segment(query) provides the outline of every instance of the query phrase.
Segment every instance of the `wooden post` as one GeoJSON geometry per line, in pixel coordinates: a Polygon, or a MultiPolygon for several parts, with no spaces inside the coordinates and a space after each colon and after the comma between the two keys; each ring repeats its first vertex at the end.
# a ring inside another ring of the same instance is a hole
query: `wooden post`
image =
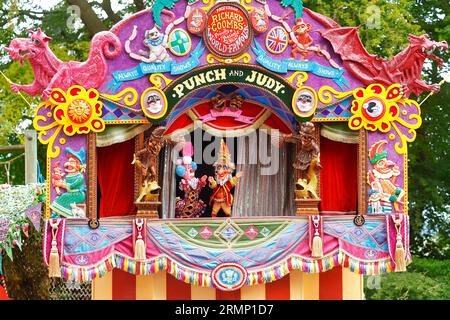
{"type": "Polygon", "coordinates": [[[33,183],[37,183],[37,135],[35,130],[26,130],[24,135],[25,137],[25,184],[33,183]]]}
{"type": "Polygon", "coordinates": [[[88,134],[87,141],[88,156],[87,159],[87,166],[88,188],[87,205],[86,218],[98,218],[97,197],[97,159],[96,138],[97,134],[92,132],[88,134]]]}

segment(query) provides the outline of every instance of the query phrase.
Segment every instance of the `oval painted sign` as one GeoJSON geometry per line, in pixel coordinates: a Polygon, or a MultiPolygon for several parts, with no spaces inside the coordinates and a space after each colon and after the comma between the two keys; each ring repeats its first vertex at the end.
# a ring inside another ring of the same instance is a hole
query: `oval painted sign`
{"type": "Polygon", "coordinates": [[[212,53],[221,57],[230,58],[237,57],[246,51],[252,40],[252,34],[250,22],[248,14],[246,10],[237,4],[231,4],[221,3],[212,8],[208,16],[207,25],[204,36],[207,47],[212,53]]]}

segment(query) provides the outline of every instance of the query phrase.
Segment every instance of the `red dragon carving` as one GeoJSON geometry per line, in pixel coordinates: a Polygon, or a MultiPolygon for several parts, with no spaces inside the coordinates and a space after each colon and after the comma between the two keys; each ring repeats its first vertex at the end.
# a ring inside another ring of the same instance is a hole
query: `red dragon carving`
{"type": "Polygon", "coordinates": [[[369,85],[375,83],[379,83],[388,86],[395,83],[401,84],[407,97],[412,93],[418,96],[426,91],[439,92],[440,88],[439,84],[428,84],[420,78],[422,72],[425,60],[429,58],[438,62],[440,69],[444,61],[435,55],[436,50],[443,52],[448,50],[448,45],[446,41],[438,42],[429,39],[427,34],[420,36],[409,35],[409,46],[404,50],[398,54],[391,60],[382,59],[375,55],[369,54],[363,45],[358,34],[358,28],[352,27],[344,28],[337,25],[327,24],[329,29],[319,31],[323,37],[329,41],[336,53],[340,55],[343,61],[345,68],[365,85],[369,85]]]}
{"type": "Polygon", "coordinates": [[[27,58],[32,66],[35,77],[33,83],[26,85],[11,83],[11,91],[16,92],[23,91],[32,96],[42,94],[42,97],[46,102],[53,88],[58,88],[65,90],[74,85],[81,85],[86,88],[98,88],[106,76],[107,68],[107,63],[105,58],[113,59],[119,55],[121,51],[121,44],[119,39],[114,33],[107,31],[100,32],[95,35],[92,40],[88,60],[85,62],[78,62],[74,61],[64,62],[57,58],[47,44],[53,39],[49,37],[38,27],[37,31],[30,31],[31,38],[17,38],[12,40],[9,46],[4,49],[8,51],[10,58],[15,61],[20,60],[22,65],[27,58]]]}

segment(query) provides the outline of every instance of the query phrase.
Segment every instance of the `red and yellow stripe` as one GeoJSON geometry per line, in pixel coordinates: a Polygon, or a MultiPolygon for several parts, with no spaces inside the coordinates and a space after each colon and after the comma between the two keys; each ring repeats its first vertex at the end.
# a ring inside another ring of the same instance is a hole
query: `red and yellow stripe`
{"type": "Polygon", "coordinates": [[[192,285],[178,280],[163,270],[155,274],[143,276],[135,276],[120,270],[116,269],[104,276],[93,281],[93,299],[98,300],[290,300],[363,300],[363,283],[362,276],[351,272],[346,268],[336,267],[329,271],[321,273],[308,274],[300,271],[293,271],[281,279],[270,283],[243,287],[241,289],[229,292],[216,289],[192,285]]]}

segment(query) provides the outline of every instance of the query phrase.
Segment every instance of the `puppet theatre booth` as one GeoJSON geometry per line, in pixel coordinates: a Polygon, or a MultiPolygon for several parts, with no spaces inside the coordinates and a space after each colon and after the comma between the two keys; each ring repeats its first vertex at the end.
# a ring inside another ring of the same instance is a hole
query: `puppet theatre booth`
{"type": "Polygon", "coordinates": [[[354,27],[342,27],[330,19],[304,7],[302,1],[249,0],[243,1],[155,1],[152,7],[134,14],[107,31],[94,35],[87,62],[63,62],[53,55],[48,45],[49,39],[41,29],[31,33],[31,39],[14,39],[7,49],[13,59],[21,59],[26,48],[37,80],[29,86],[12,84],[19,90],[42,97],[33,122],[42,144],[48,144],[46,217],[43,238],[43,258],[49,269],[49,276],[92,283],[93,299],[363,299],[362,276],[405,271],[411,260],[409,245],[407,143],[412,142],[422,121],[419,104],[410,98],[410,93],[435,92],[437,86],[424,83],[419,76],[427,57],[439,61],[433,50],[448,48],[446,42],[434,42],[426,36],[409,36],[410,46],[389,61],[367,54],[354,27]]]}

